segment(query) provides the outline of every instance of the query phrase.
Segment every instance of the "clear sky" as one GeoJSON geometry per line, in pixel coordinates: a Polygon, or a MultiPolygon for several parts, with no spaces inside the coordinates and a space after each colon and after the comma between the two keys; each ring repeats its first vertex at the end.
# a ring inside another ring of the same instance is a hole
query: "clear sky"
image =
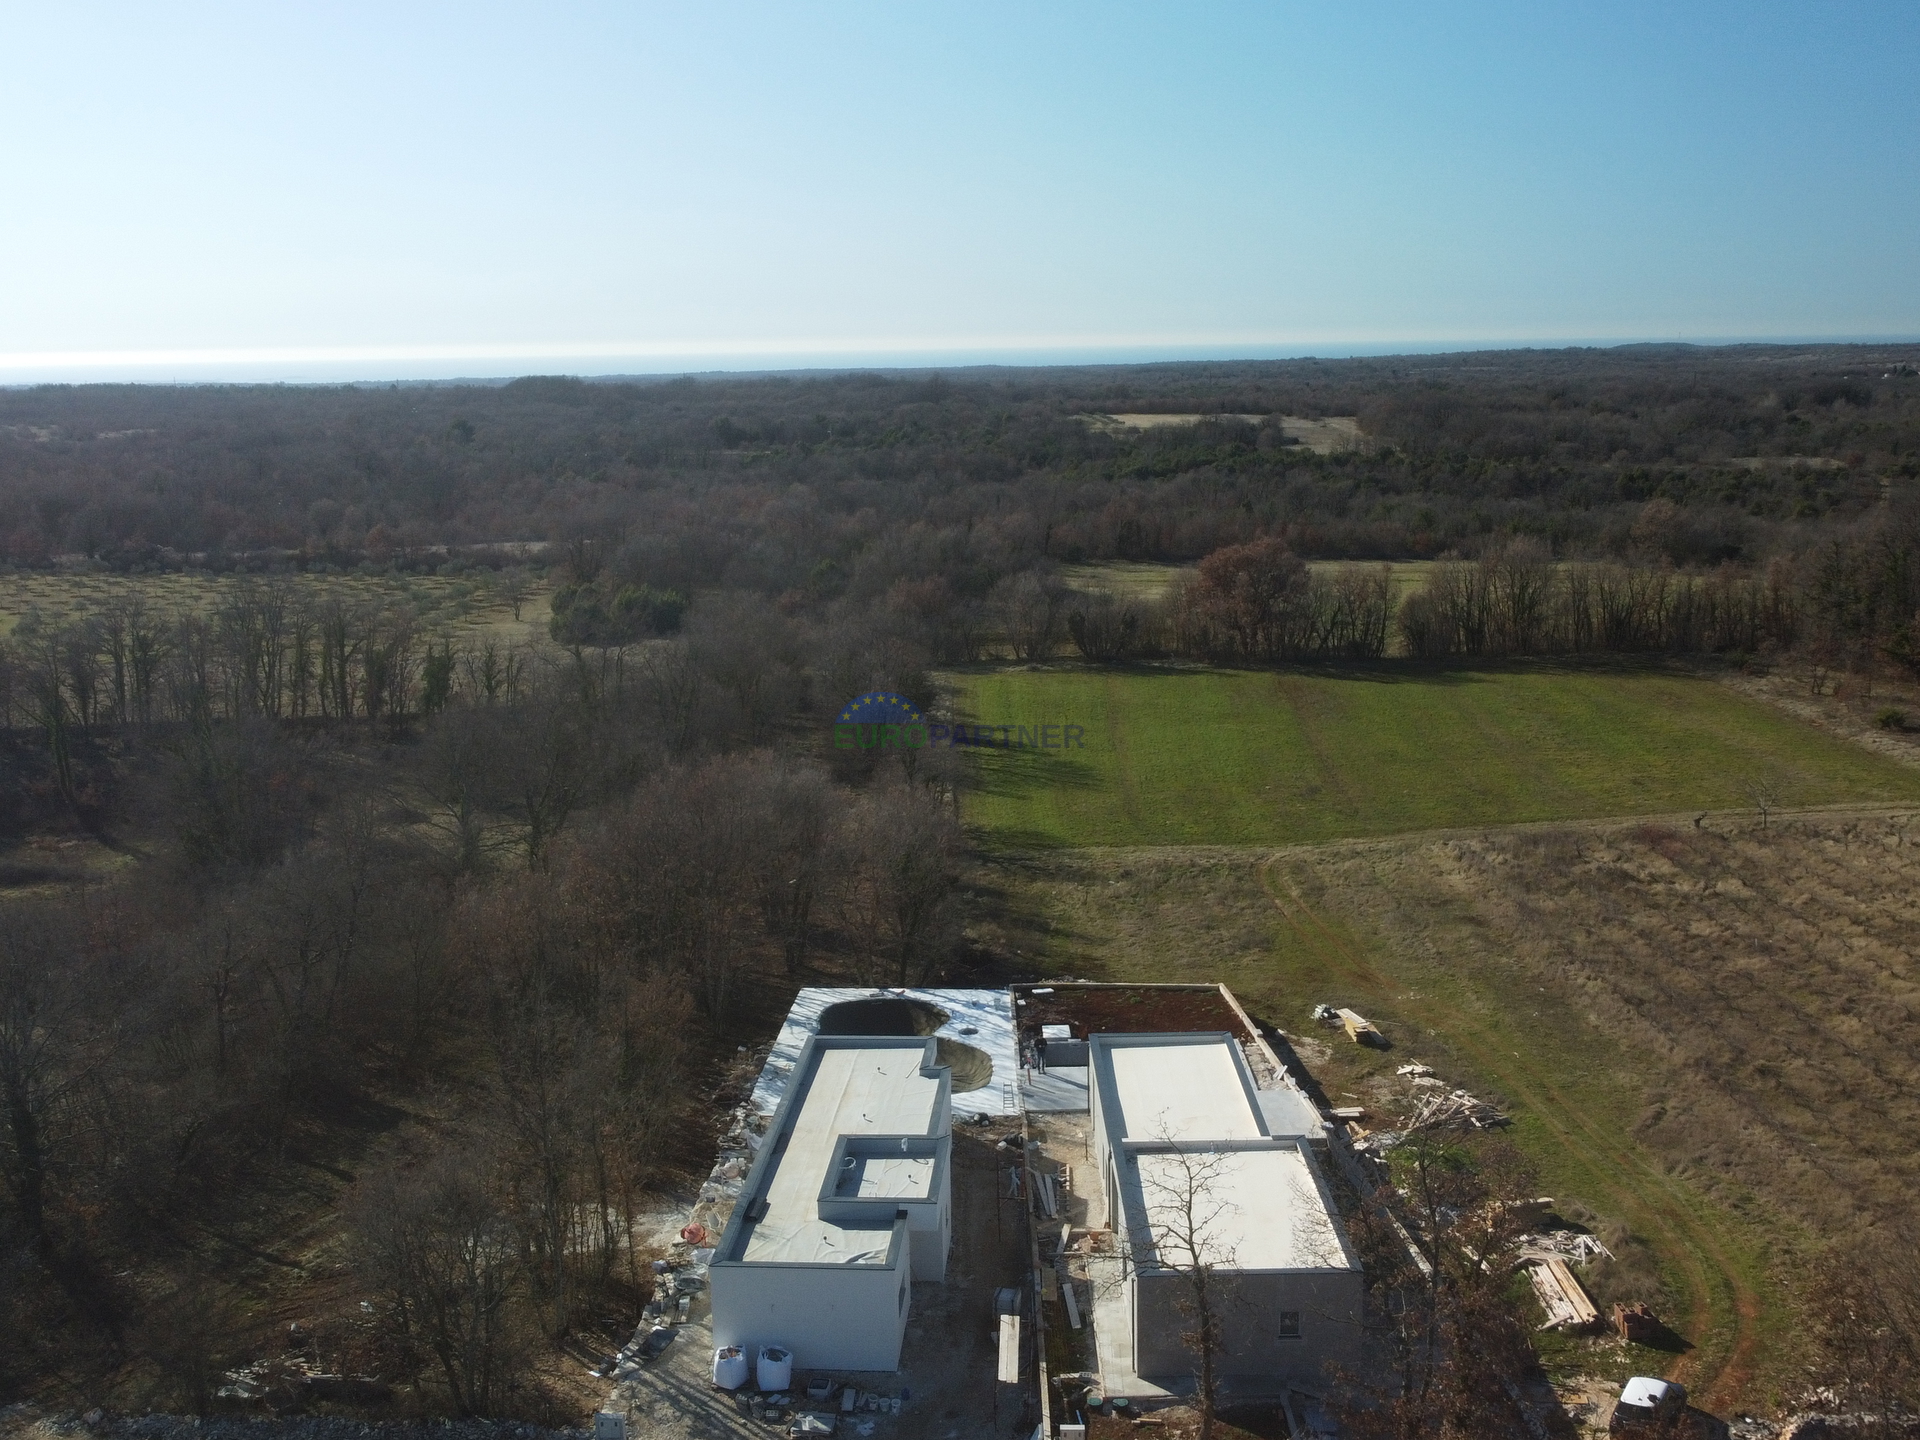
{"type": "Polygon", "coordinates": [[[370,377],[1229,354],[1347,353],[1489,342],[1920,336],[1920,3],[1565,4],[1201,3],[732,4],[188,4],[13,4],[5,10],[0,153],[0,383],[43,378],[370,377]]]}

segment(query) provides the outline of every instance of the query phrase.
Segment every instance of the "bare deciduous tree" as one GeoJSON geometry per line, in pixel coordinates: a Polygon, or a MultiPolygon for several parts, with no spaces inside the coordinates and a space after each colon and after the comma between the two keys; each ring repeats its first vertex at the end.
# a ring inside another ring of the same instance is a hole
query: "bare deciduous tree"
{"type": "Polygon", "coordinates": [[[1058,644],[1066,590],[1056,579],[1037,570],[1029,570],[1005,578],[996,584],[989,602],[1012,654],[1019,660],[1043,659],[1051,655],[1058,644]]]}
{"type": "Polygon", "coordinates": [[[897,985],[926,981],[946,943],[960,833],[951,809],[928,788],[902,783],[868,793],[847,812],[836,841],[837,908],[841,924],[851,938],[868,984],[890,974],[897,985]]]}
{"type": "Polygon", "coordinates": [[[383,1318],[398,1339],[423,1348],[438,1365],[455,1409],[465,1415],[495,1414],[520,1360],[510,1302],[519,1280],[519,1247],[512,1227],[492,1198],[485,1180],[486,1153],[475,1144],[447,1150],[410,1173],[389,1168],[363,1180],[350,1207],[349,1221],[356,1241],[357,1269],[386,1303],[383,1318]]]}
{"type": "Polygon", "coordinates": [[[1181,1286],[1177,1309],[1185,1325],[1181,1338],[1194,1359],[1201,1440],[1211,1440],[1219,1396],[1218,1369],[1226,1336],[1228,1314],[1235,1302],[1235,1249],[1224,1237],[1236,1207],[1224,1192],[1223,1172],[1230,1163],[1230,1152],[1179,1143],[1164,1127],[1153,1145],[1128,1152],[1137,1165],[1149,1233],[1127,1237],[1135,1268],[1173,1272],[1181,1286]]]}
{"type": "Polygon", "coordinates": [[[1537,1368],[1526,1323],[1517,1312],[1509,1290],[1521,1209],[1510,1202],[1530,1194],[1524,1168],[1509,1146],[1480,1137],[1470,1141],[1450,1122],[1422,1122],[1409,1115],[1391,1157],[1392,1186],[1375,1194],[1350,1227],[1363,1259],[1390,1366],[1344,1376],[1336,1411],[1355,1440],[1528,1440],[1532,1433],[1518,1384],[1537,1368]]]}

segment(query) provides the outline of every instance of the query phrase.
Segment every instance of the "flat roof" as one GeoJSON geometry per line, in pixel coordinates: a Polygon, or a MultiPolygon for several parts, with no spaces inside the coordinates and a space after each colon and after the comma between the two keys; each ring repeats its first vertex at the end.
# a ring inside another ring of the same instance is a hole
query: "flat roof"
{"type": "Polygon", "coordinates": [[[1184,1267],[1192,1262],[1182,1243],[1184,1198],[1191,1190],[1202,1237],[1200,1260],[1234,1270],[1348,1268],[1350,1262],[1340,1234],[1322,1202],[1319,1185],[1298,1145],[1278,1143],[1254,1149],[1220,1149],[1182,1154],[1131,1150],[1153,1244],[1166,1264],[1184,1267]]]}
{"type": "MultiPolygon", "coordinates": [[[[821,1217],[819,1201],[841,1137],[852,1135],[924,1136],[931,1134],[944,1082],[944,1071],[925,1072],[928,1044],[921,1040],[836,1038],[814,1042],[809,1072],[796,1078],[803,1085],[782,1129],[769,1134],[765,1143],[778,1147],[755,1190],[740,1197],[744,1206],[764,1198],[766,1214],[745,1222],[743,1242],[733,1248],[731,1257],[748,1262],[886,1264],[893,1228],[891,1214],[884,1223],[838,1223],[821,1217]]],[[[850,1180],[837,1178],[833,1192],[863,1197],[924,1198],[933,1184],[933,1162],[919,1157],[867,1157],[856,1159],[857,1189],[841,1190],[850,1180]]]]}
{"type": "Polygon", "coordinates": [[[1106,1117],[1110,1136],[1117,1140],[1146,1141],[1200,1137],[1216,1140],[1255,1139],[1267,1134],[1241,1080],[1241,1058],[1232,1039],[1224,1035],[1196,1034],[1156,1037],[1162,1044],[1128,1044],[1105,1047],[1120,1113],[1106,1117]]]}
{"type": "Polygon", "coordinates": [[[1239,1271],[1357,1268],[1314,1162],[1291,1130],[1275,1128],[1233,1034],[1188,1032],[1167,1034],[1096,1034],[1090,1052],[1104,1135],[1116,1167],[1127,1231],[1137,1246],[1149,1246],[1156,1254],[1140,1262],[1183,1268],[1197,1261],[1239,1271]],[[1188,1255],[1184,1233],[1190,1208],[1200,1256],[1188,1255]]]}

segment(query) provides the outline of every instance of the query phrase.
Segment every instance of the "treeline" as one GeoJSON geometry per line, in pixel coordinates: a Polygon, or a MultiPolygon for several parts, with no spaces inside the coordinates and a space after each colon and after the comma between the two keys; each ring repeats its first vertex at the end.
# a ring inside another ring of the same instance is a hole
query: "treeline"
{"type": "MultiPolygon", "coordinates": [[[[43,732],[63,798],[76,800],[72,737],[104,726],[204,731],[216,718],[407,724],[453,709],[514,705],[535,695],[608,692],[627,698],[674,750],[768,742],[784,716],[822,717],[869,688],[893,689],[934,707],[933,668],[999,654],[1032,661],[1070,650],[1099,663],[1172,656],[1240,663],[1598,654],[1727,654],[1795,656],[1849,674],[1920,673],[1920,501],[1886,505],[1808,554],[1753,568],[1678,569],[1639,552],[1633,562],[1556,561],[1538,540],[1514,539],[1475,558],[1436,561],[1421,589],[1397,599],[1389,566],[1310,567],[1278,536],[1218,548],[1156,601],[1068,585],[1054,566],[995,574],[991,562],[966,550],[921,549],[907,537],[838,595],[772,601],[747,591],[709,592],[689,607],[675,594],[650,621],[637,600],[615,633],[581,632],[582,595],[661,595],[634,587],[625,549],[584,577],[569,563],[551,628],[560,645],[509,644],[484,632],[461,641],[421,633],[408,610],[304,599],[283,581],[235,581],[210,613],[164,616],[125,601],[61,627],[28,626],[0,648],[0,726],[43,732]]],[[[1665,524],[1670,507],[1644,506],[1648,524],[1665,524]]]]}
{"type": "MultiPolygon", "coordinates": [[[[798,976],[833,949],[836,973],[870,984],[923,981],[947,953],[957,823],[938,793],[900,780],[863,794],[765,753],[657,768],[544,844],[539,867],[465,872],[457,825],[409,838],[384,821],[373,794],[334,800],[302,844],[289,836],[240,875],[235,851],[183,850],[197,874],[221,860],[230,879],[193,903],[141,885],[65,903],[14,900],[0,945],[0,1219],[8,1239],[7,1285],[0,1293],[0,1381],[18,1386],[60,1356],[143,1370],[148,1402],[206,1408],[210,1381],[259,1342],[221,1308],[228,1244],[271,1247],[284,1185],[308,1165],[339,1165],[341,1113],[453,1088],[446,1118],[408,1131],[403,1148],[359,1174],[349,1202],[352,1263],[382,1308],[357,1360],[475,1414],[531,1407],[527,1363],[614,1297],[625,1310],[649,1285],[633,1229],[651,1186],[702,1146],[701,1033],[729,1034],[747,978],[767,962],[798,976]],[[141,1283],[116,1281],[134,1263],[141,1283]]],[[[252,746],[245,781],[271,787],[296,774],[339,790],[353,764],[254,732],[225,743],[252,746]]]]}
{"type": "Polygon", "coordinates": [[[850,577],[865,551],[899,528],[989,535],[1015,570],[1046,561],[1129,559],[1193,562],[1221,546],[1279,534],[1306,558],[1426,558],[1509,534],[1535,535],[1565,558],[1625,554],[1638,507],[1664,497],[1681,512],[1660,542],[1676,566],[1756,561],[1875,505],[1884,482],[1914,479],[1920,448],[1920,347],[1629,347],[1625,349],[1223,364],[592,383],[548,377],[499,386],[319,387],[46,387],[0,392],[0,559],[34,566],[77,554],[115,567],[442,564],[448,547],[619,535],[633,543],[644,583],[686,595],[719,585],[780,592],[818,587],[822,564],[850,577]],[[1283,416],[1357,415],[1364,441],[1325,456],[1289,440],[1283,416]],[[1203,423],[1123,433],[1083,417],[1142,409],[1219,416],[1203,423]]]}
{"type": "Polygon", "coordinates": [[[652,1285],[635,1217],[664,1178],[705,1167],[715,1091],[735,1053],[801,983],[917,984],[947,974],[960,952],[954,885],[960,847],[953,778],[935,757],[835,753],[808,722],[923,654],[904,630],[838,630],[783,615],[751,595],[704,596],[677,637],[624,651],[418,637],[401,613],[321,608],[308,622],[274,582],[234,585],[214,614],[93,619],[10,645],[15,718],[31,728],[2,746],[6,829],[93,834],[133,862],[108,885],[83,870],[9,862],[8,925],[0,928],[0,1392],[42,1383],[57,1370],[93,1402],[206,1408],[227,1367],[280,1354],[248,1317],[261,1279],[247,1257],[280,1253],[315,1205],[342,1217],[325,1243],[374,1300],[366,1325],[325,1316],[309,1341],[322,1367],[402,1385],[402,1408],[557,1418],[536,1378],[556,1347],[607,1310],[630,1316],[652,1285]]]}
{"type": "Polygon", "coordinates": [[[1407,653],[1415,657],[1625,654],[1780,653],[1796,639],[1800,597],[1781,566],[1764,575],[1721,571],[1702,575],[1614,564],[1554,566],[1539,547],[1522,543],[1475,561],[1438,563],[1424,588],[1406,598],[1398,618],[1407,653]]]}
{"type": "Polygon", "coordinates": [[[1920,503],[1889,506],[1794,563],[1781,558],[1760,571],[1725,567],[1699,574],[1646,565],[1553,563],[1542,545],[1522,540],[1474,560],[1437,563],[1424,589],[1408,597],[1397,616],[1407,653],[1419,657],[1608,653],[1735,653],[1798,656],[1821,668],[1870,678],[1885,672],[1920,677],[1920,503]]]}

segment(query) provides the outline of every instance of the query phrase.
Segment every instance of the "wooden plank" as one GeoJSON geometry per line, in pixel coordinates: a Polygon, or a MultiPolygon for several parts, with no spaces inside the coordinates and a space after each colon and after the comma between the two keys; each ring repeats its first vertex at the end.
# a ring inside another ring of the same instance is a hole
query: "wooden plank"
{"type": "Polygon", "coordinates": [[[1573,1323],[1581,1329],[1598,1324],[1599,1313],[1577,1278],[1564,1260],[1556,1256],[1547,1258],[1546,1263],[1567,1298],[1575,1317],[1573,1323]]]}
{"type": "Polygon", "coordinates": [[[1000,1326],[997,1371],[997,1380],[1001,1383],[1018,1384],[1020,1377],[1020,1315],[1011,1314],[1000,1317],[1000,1326]]]}
{"type": "Polygon", "coordinates": [[[1531,1263],[1528,1274],[1547,1317],[1546,1328],[1587,1329],[1598,1323],[1599,1313],[1565,1262],[1557,1257],[1548,1257],[1531,1263]]]}
{"type": "Polygon", "coordinates": [[[1380,1033],[1373,1023],[1358,1013],[1349,1009],[1341,1008],[1335,1012],[1340,1019],[1350,1039],[1359,1044],[1365,1044],[1368,1036],[1378,1038],[1380,1033]]]}

